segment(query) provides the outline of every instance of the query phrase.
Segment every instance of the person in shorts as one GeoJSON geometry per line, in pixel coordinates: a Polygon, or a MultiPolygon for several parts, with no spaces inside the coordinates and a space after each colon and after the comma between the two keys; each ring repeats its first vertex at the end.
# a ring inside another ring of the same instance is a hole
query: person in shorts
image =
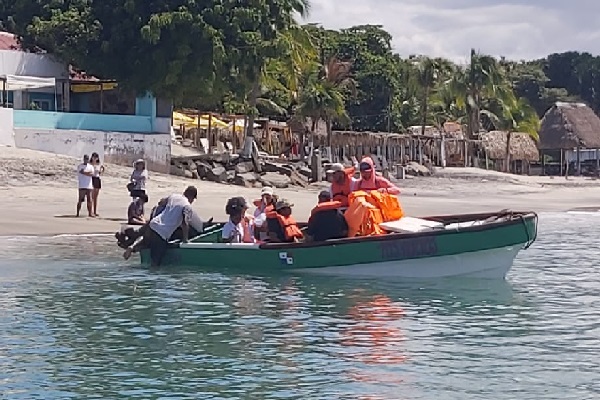
{"type": "Polygon", "coordinates": [[[105,169],[100,160],[99,154],[95,152],[91,154],[90,163],[94,169],[94,173],[92,177],[92,184],[93,188],[92,193],[92,210],[94,216],[98,217],[97,209],[99,193],[102,187],[101,180],[101,176],[105,169]]]}
{"type": "Polygon", "coordinates": [[[94,217],[92,210],[92,191],[93,189],[92,178],[94,174],[94,169],[90,162],[88,155],[84,155],[82,163],[77,167],[78,185],[78,199],[76,217],[80,216],[81,207],[83,202],[86,201],[88,213],[88,217],[94,217]]]}

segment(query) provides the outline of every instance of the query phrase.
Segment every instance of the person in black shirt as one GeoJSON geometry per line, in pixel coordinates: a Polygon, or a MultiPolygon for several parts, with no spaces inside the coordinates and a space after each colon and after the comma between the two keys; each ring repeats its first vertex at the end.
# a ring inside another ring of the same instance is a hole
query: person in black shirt
{"type": "Polygon", "coordinates": [[[342,203],[331,200],[331,193],[326,190],[319,193],[318,199],[319,203],[312,211],[308,224],[307,232],[314,241],[323,241],[331,239],[347,238],[348,230],[348,225],[340,209],[342,203]]]}

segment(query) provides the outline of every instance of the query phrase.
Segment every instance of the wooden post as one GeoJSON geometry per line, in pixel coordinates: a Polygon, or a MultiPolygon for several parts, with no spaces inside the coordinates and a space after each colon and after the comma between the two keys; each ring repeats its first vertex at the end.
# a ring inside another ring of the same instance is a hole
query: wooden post
{"type": "Polygon", "coordinates": [[[100,83],[100,114],[103,114],[103,85],[104,84],[100,83]]]}
{"type": "Polygon", "coordinates": [[[577,170],[576,175],[579,176],[581,175],[581,165],[580,150],[580,146],[578,143],[576,150],[577,151],[576,160],[577,170]]]}
{"type": "Polygon", "coordinates": [[[560,176],[563,176],[564,162],[564,150],[562,149],[560,149],[560,176]]]}
{"type": "Polygon", "coordinates": [[[212,154],[213,148],[214,147],[216,147],[216,142],[213,137],[212,126],[212,113],[208,113],[208,131],[207,133],[209,145],[209,154],[212,154]]]}

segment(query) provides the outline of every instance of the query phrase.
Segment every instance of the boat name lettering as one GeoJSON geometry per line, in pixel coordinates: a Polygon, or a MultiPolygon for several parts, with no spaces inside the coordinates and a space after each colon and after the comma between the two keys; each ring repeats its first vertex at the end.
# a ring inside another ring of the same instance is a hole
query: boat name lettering
{"type": "Polygon", "coordinates": [[[385,241],[380,244],[381,248],[382,259],[387,260],[417,258],[427,256],[434,256],[437,252],[437,247],[435,237],[429,236],[425,237],[410,239],[405,239],[390,241],[385,241]]]}

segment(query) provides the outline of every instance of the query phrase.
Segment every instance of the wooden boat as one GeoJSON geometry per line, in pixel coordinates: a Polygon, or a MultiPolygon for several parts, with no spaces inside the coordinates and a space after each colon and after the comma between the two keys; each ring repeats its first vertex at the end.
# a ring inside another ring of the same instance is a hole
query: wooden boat
{"type": "MultiPolygon", "coordinates": [[[[173,243],[167,252],[162,264],[211,269],[225,268],[255,273],[273,271],[305,272],[325,274],[382,277],[426,278],[454,276],[466,276],[490,278],[504,278],[510,269],[519,251],[527,248],[536,240],[538,216],[533,212],[516,212],[505,210],[495,213],[437,216],[423,218],[436,224],[419,232],[391,233],[382,235],[339,239],[322,242],[294,243],[232,244],[218,242],[222,224],[212,226],[210,231],[186,243],[173,243]]],[[[148,265],[150,261],[149,250],[142,250],[141,255],[142,263],[148,265]]]]}

